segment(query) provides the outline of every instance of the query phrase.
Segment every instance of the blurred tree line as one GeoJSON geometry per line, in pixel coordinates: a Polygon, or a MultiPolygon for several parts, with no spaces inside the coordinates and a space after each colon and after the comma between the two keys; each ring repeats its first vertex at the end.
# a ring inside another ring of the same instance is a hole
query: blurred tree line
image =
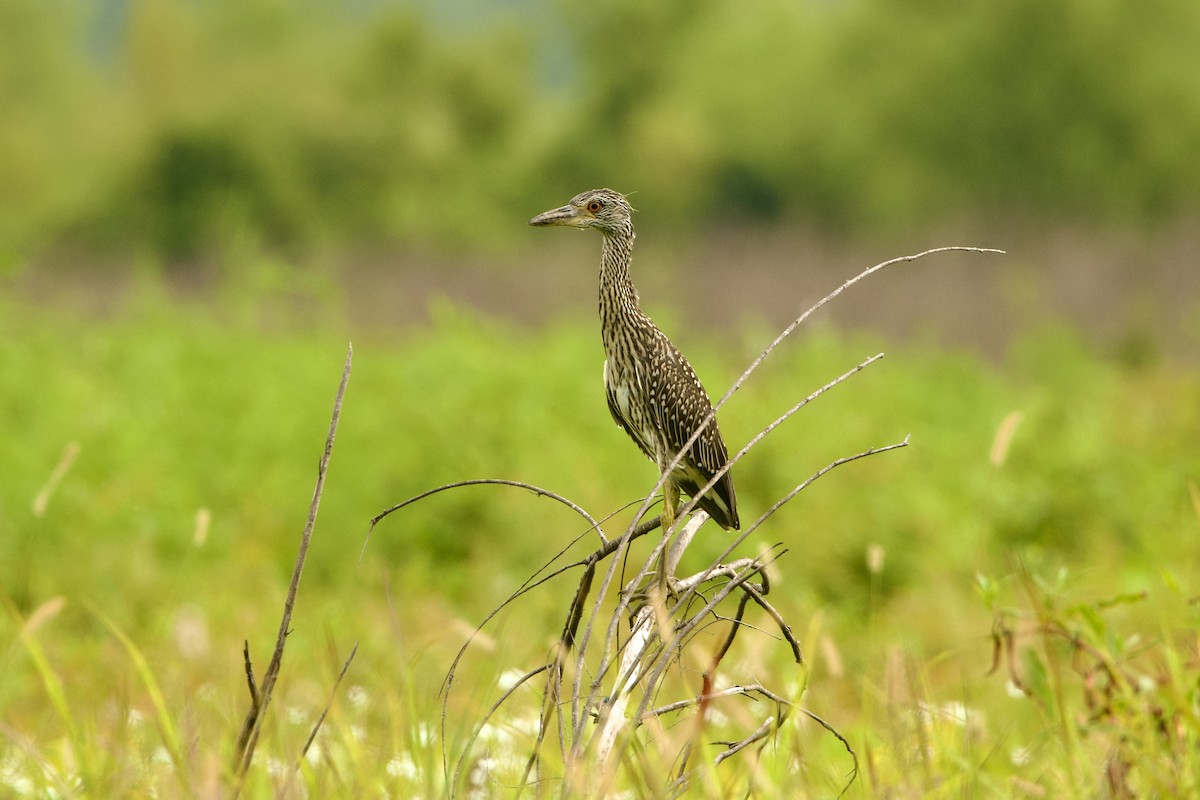
{"type": "Polygon", "coordinates": [[[203,255],[236,240],[287,248],[486,244],[512,234],[516,220],[599,183],[650,196],[663,224],[686,230],[725,220],[795,221],[866,230],[999,215],[1143,226],[1195,211],[1200,193],[1200,3],[1159,0],[801,0],[646,2],[635,0],[510,2],[486,24],[453,24],[409,3],[285,3],[274,0],[111,0],[93,4],[59,0],[0,0],[0,250],[28,255],[59,247],[142,252],[173,261],[203,255]]]}

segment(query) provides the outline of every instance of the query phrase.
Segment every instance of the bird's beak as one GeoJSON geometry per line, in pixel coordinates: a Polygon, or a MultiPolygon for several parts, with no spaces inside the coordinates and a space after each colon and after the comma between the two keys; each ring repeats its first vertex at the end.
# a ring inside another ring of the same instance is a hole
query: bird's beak
{"type": "Polygon", "coordinates": [[[528,225],[535,226],[549,226],[556,225],[577,226],[579,218],[578,210],[569,204],[561,207],[541,213],[530,220],[528,225]]]}

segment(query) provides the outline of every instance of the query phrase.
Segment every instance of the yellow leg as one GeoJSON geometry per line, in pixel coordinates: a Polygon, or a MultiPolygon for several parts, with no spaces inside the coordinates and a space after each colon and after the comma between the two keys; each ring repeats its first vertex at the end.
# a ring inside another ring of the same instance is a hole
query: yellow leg
{"type": "Polygon", "coordinates": [[[666,566],[668,555],[670,530],[675,521],[675,514],[679,498],[678,488],[673,481],[668,481],[664,487],[664,505],[661,520],[664,545],[659,557],[657,579],[662,598],[670,597],[670,591],[666,566]]]}
{"type": "Polygon", "coordinates": [[[673,481],[668,481],[664,486],[664,505],[662,515],[662,528],[665,534],[675,522],[675,514],[677,509],[679,498],[679,492],[678,488],[673,481]]]}

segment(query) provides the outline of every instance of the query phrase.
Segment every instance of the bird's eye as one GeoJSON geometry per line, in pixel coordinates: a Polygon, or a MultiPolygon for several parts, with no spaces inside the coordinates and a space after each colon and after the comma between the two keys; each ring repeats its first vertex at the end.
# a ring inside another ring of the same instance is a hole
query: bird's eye
{"type": "Polygon", "coordinates": [[[598,200],[594,199],[588,203],[586,207],[587,211],[594,214],[600,211],[602,207],[602,203],[598,200]]]}

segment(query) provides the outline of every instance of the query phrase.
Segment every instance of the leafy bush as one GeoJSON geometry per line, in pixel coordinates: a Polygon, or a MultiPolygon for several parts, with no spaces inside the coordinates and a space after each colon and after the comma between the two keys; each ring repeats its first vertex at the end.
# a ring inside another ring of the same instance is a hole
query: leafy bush
{"type": "Polygon", "coordinates": [[[119,13],[111,3],[65,10],[30,0],[14,0],[0,10],[0,145],[0,251],[33,255],[64,244],[152,253],[169,261],[188,261],[234,246],[354,249],[398,242],[445,247],[502,242],[518,220],[586,186],[605,184],[651,196],[665,223],[686,231],[731,220],[805,221],[866,231],[998,214],[1128,225],[1154,224],[1196,210],[1200,144],[1200,11],[1192,4],[1158,0],[1092,3],[984,2],[758,3],[750,13],[739,3],[562,5],[559,13],[530,2],[484,27],[432,21],[406,6],[347,4],[296,9],[265,2],[191,4],[175,0],[139,0],[119,13]]]}

